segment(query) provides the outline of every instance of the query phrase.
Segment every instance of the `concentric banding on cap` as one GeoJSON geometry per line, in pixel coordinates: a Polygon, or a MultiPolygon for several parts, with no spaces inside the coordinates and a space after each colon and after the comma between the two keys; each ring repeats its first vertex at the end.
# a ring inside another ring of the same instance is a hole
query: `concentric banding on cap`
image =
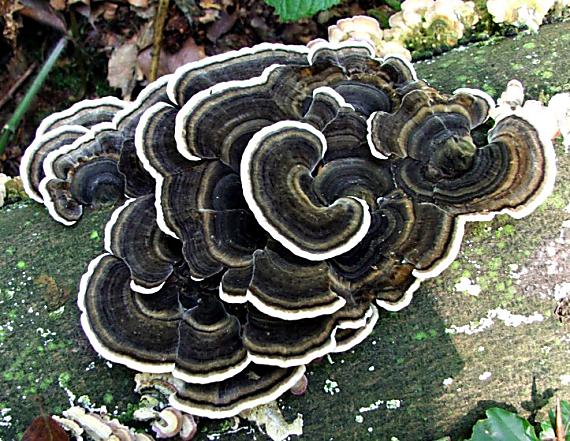
{"type": "Polygon", "coordinates": [[[106,253],[91,261],[86,274],[81,278],[78,305],[82,313],[81,322],[91,344],[99,354],[109,360],[143,372],[156,373],[172,373],[176,378],[201,384],[220,382],[238,374],[251,362],[242,342],[239,323],[236,318],[226,313],[220,302],[206,295],[193,307],[183,312],[180,302],[180,291],[176,283],[168,282],[158,293],[145,295],[130,290],[130,268],[119,258],[106,253]]]}
{"type": "Polygon", "coordinates": [[[64,111],[54,113],[45,118],[40,124],[36,132],[36,138],[63,125],[79,125],[89,129],[100,123],[111,121],[116,112],[120,111],[126,107],[128,103],[112,96],[102,98],[80,101],[64,111]]]}
{"type": "Polygon", "coordinates": [[[305,46],[286,45],[275,43],[262,43],[255,46],[208,57],[204,59],[179,67],[173,75],[167,86],[167,94],[172,103],[182,106],[195,94],[218,83],[235,80],[244,80],[261,75],[264,69],[274,64],[286,65],[288,64],[303,65],[307,64],[307,56],[309,49],[305,46]]]}
{"type": "Polygon", "coordinates": [[[300,319],[293,322],[264,314],[252,305],[248,305],[247,323],[243,327],[243,341],[250,354],[253,363],[284,367],[292,367],[308,363],[333,351],[336,346],[334,335],[337,324],[337,319],[333,314],[315,318],[300,319]]]}
{"type": "Polygon", "coordinates": [[[161,202],[163,197],[163,184],[166,177],[187,171],[190,167],[187,161],[177,150],[173,134],[178,109],[169,103],[159,102],[147,109],[142,115],[136,129],[135,140],[136,153],[144,168],[155,179],[155,205],[157,216],[157,224],[163,232],[175,238],[179,238],[173,228],[165,218],[161,202]]]}
{"type": "Polygon", "coordinates": [[[71,144],[79,137],[88,132],[85,127],[77,125],[64,125],[56,128],[35,138],[33,142],[25,150],[21,160],[20,169],[20,176],[26,193],[34,200],[43,204],[43,198],[39,190],[40,181],[45,177],[43,163],[50,152],[57,150],[63,146],[71,144]]]}
{"type": "Polygon", "coordinates": [[[250,140],[242,157],[240,174],[245,199],[260,225],[276,240],[293,253],[308,260],[324,260],[342,254],[357,245],[366,234],[370,225],[370,214],[366,202],[357,198],[341,198],[328,207],[319,204],[318,200],[307,193],[312,185],[310,174],[326,152],[326,140],[322,133],[309,124],[292,121],[283,121],[262,129],[250,140]],[[304,218],[300,215],[303,209],[311,215],[304,218]],[[281,155],[283,149],[289,152],[289,159],[281,155]],[[275,184],[287,186],[278,190],[275,184]],[[308,233],[302,236],[303,229],[308,228],[308,233]],[[273,187],[266,188],[271,182],[273,187]],[[278,200],[284,196],[287,200],[278,200]]]}
{"type": "Polygon", "coordinates": [[[241,411],[271,402],[279,397],[297,383],[305,373],[305,365],[286,369],[268,366],[259,366],[252,363],[242,372],[222,382],[203,385],[186,383],[181,386],[176,394],[170,396],[169,401],[171,405],[183,411],[197,416],[209,418],[225,418],[237,415],[241,411]]]}
{"type": "Polygon", "coordinates": [[[338,295],[331,289],[329,277],[329,266],[324,262],[305,261],[283,250],[273,250],[267,247],[263,250],[258,250],[254,253],[253,270],[252,276],[246,291],[245,298],[259,310],[268,315],[284,320],[296,320],[333,314],[346,304],[346,300],[338,295]]]}
{"type": "Polygon", "coordinates": [[[158,292],[171,274],[176,263],[182,259],[181,245],[178,241],[167,236],[159,229],[155,221],[156,217],[153,194],[134,199],[129,199],[114,211],[105,228],[105,249],[114,255],[123,259],[129,267],[132,279],[130,286],[132,290],[144,294],[152,294],[158,292]]]}
{"type": "Polygon", "coordinates": [[[361,327],[344,327],[340,323],[335,332],[335,336],[336,346],[333,352],[337,353],[344,352],[351,349],[366,339],[372,332],[379,318],[379,314],[378,310],[374,305],[370,305],[369,310],[364,318],[365,324],[361,327]]]}
{"type": "Polygon", "coordinates": [[[81,217],[83,210],[83,205],[88,205],[102,201],[115,201],[124,195],[124,177],[119,172],[116,167],[121,146],[122,136],[117,132],[113,123],[106,122],[97,125],[73,142],[49,153],[43,163],[45,178],[40,182],[39,190],[51,216],[57,221],[66,225],[72,225],[81,217]]]}
{"type": "Polygon", "coordinates": [[[126,264],[120,259],[109,254],[102,254],[90,262],[87,272],[81,278],[77,303],[81,312],[81,324],[91,344],[98,353],[108,360],[125,365],[136,370],[153,373],[164,373],[173,371],[178,341],[178,324],[181,317],[177,298],[168,295],[168,302],[166,298],[133,293],[130,288],[130,272],[126,264]]]}
{"type": "Polygon", "coordinates": [[[400,158],[411,157],[418,160],[431,153],[434,139],[424,140],[421,135],[448,131],[450,136],[464,136],[469,135],[470,130],[479,125],[487,119],[490,108],[488,99],[481,94],[472,94],[459,91],[451,96],[443,95],[433,88],[423,87],[409,92],[403,97],[401,105],[395,113],[375,112],[368,118],[369,144],[372,155],[381,159],[394,155],[400,158]],[[430,144],[430,148],[419,148],[426,143],[430,144]]]}

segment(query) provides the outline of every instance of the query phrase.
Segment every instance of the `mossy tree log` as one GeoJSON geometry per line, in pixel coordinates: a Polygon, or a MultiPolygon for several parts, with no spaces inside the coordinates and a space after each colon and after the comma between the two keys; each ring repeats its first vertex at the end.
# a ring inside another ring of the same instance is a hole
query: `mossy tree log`
{"type": "MultiPolygon", "coordinates": [[[[454,440],[469,435],[471,427],[489,406],[497,405],[537,419],[543,418],[555,395],[570,400],[570,369],[567,362],[570,351],[569,328],[554,317],[555,295],[569,289],[570,275],[570,157],[558,146],[558,176],[555,192],[537,212],[518,222],[503,215],[491,222],[470,224],[458,259],[438,278],[424,283],[410,306],[398,313],[383,313],[373,335],[349,353],[339,354],[308,367],[309,389],[304,397],[285,396],[280,402],[285,414],[303,413],[306,440],[382,440],[431,440],[449,434],[454,440]],[[327,380],[338,383],[338,392],[328,393],[323,389],[327,380]],[[460,288],[468,282],[478,286],[469,294],[460,288]]],[[[0,396],[0,439],[11,441],[18,438],[40,409],[32,397],[40,394],[48,412],[57,414],[69,406],[70,395],[88,395],[92,402],[122,412],[139,399],[133,391],[133,371],[98,358],[81,332],[75,300],[78,282],[88,262],[102,251],[103,229],[112,209],[89,210],[75,228],[66,228],[51,220],[41,205],[27,201],[0,209],[0,374],[2,381],[0,396]]],[[[524,82],[529,98],[547,97],[570,88],[570,24],[558,24],[543,27],[538,35],[527,35],[472,46],[416,65],[419,75],[447,92],[459,87],[478,87],[497,97],[512,77],[524,82]]],[[[221,430],[222,422],[205,423],[200,439],[221,430]]],[[[223,435],[219,439],[252,439],[247,430],[223,435]]]]}

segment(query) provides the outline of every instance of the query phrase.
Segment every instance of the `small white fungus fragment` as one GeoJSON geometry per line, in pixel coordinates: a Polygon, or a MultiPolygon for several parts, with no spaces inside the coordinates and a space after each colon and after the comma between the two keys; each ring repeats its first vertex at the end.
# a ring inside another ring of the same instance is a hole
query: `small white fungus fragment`
{"type": "Polygon", "coordinates": [[[340,388],[337,386],[339,386],[337,382],[326,378],[325,383],[324,388],[323,388],[325,392],[331,395],[333,395],[340,392],[340,388]]]}
{"type": "Polygon", "coordinates": [[[363,423],[364,419],[365,418],[361,415],[356,415],[355,417],[355,421],[358,423],[363,423]]]}
{"type": "Polygon", "coordinates": [[[359,410],[360,413],[363,413],[376,410],[383,404],[384,404],[384,401],[382,400],[377,400],[376,402],[366,407],[361,407],[359,410]]]}
{"type": "Polygon", "coordinates": [[[450,386],[453,382],[454,381],[453,378],[450,377],[443,380],[443,385],[446,386],[450,386]]]}
{"type": "Polygon", "coordinates": [[[448,334],[460,334],[473,335],[484,331],[490,328],[494,324],[496,320],[502,321],[506,326],[517,327],[524,324],[530,324],[544,321],[544,317],[541,313],[536,312],[529,316],[514,314],[507,310],[502,308],[497,308],[495,309],[489,310],[486,317],[482,318],[474,324],[471,324],[460,326],[453,325],[444,331],[448,334]]]}
{"type": "Polygon", "coordinates": [[[488,371],[485,371],[484,373],[479,376],[479,380],[484,381],[489,380],[492,375],[492,373],[488,371]]]}
{"type": "Polygon", "coordinates": [[[555,300],[561,300],[565,298],[570,295],[570,282],[563,282],[561,283],[556,285],[554,289],[554,296],[555,300]]]}
{"type": "Polygon", "coordinates": [[[560,374],[560,380],[562,385],[566,386],[570,385],[570,375],[566,374],[562,374],[561,376],[560,374]]]}
{"type": "Polygon", "coordinates": [[[478,284],[473,284],[469,278],[465,277],[461,277],[458,283],[455,284],[455,290],[459,292],[465,292],[472,296],[477,297],[481,292],[481,288],[478,284]]]}
{"type": "Polygon", "coordinates": [[[401,406],[401,401],[397,399],[392,399],[394,400],[388,400],[386,403],[386,408],[390,410],[394,410],[400,408],[401,406]]]}

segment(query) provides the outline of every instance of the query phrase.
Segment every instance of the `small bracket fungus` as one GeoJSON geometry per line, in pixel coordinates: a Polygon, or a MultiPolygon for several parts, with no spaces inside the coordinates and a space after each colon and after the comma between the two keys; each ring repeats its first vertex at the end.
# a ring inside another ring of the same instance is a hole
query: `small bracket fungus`
{"type": "Polygon", "coordinates": [[[165,410],[155,428],[160,436],[183,432],[185,437],[195,429],[182,423],[178,412],[218,419],[270,402],[292,388],[299,394],[306,387],[305,364],[328,354],[349,350],[368,337],[379,318],[378,306],[395,312],[409,304],[421,281],[439,274],[456,257],[467,221],[489,219],[501,212],[517,218],[531,213],[552,189],[555,169],[553,144],[522,115],[506,115],[485,135],[482,127],[495,103],[486,93],[468,88],[446,95],[418,79],[411,64],[399,56],[376,57],[371,44],[351,40],[340,44],[314,42],[310,47],[264,44],[189,64],[147,86],[131,105],[102,100],[99,119],[86,121],[82,104],[47,119],[22,161],[22,175],[29,195],[46,204],[52,217],[67,225],[78,221],[84,206],[125,197],[105,227],[105,253],[93,260],[82,278],[78,300],[83,328],[95,350],[107,359],[162,378],[146,382],[162,386],[173,409],[165,410]],[[108,111],[109,105],[122,106],[113,117],[108,111]]]}

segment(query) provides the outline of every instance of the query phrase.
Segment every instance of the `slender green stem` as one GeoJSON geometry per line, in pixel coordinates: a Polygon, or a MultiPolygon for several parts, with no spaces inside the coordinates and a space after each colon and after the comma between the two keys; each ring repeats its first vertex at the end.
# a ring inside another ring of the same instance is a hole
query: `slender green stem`
{"type": "Polygon", "coordinates": [[[58,42],[43,65],[37,76],[23,98],[10,119],[2,129],[0,136],[0,156],[4,151],[5,147],[14,135],[21,120],[46,79],[49,73],[65,47],[67,42],[67,37],[62,37],[58,42]]]}

